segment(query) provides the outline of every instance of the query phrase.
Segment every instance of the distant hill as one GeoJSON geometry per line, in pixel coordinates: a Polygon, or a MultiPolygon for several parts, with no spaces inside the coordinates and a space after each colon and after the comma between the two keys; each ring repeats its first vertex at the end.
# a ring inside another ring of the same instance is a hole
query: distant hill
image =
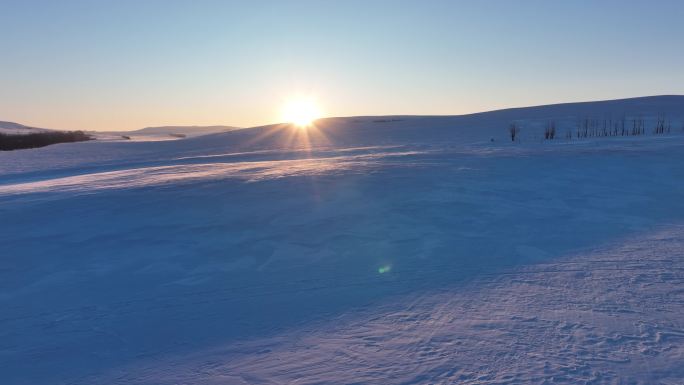
{"type": "Polygon", "coordinates": [[[0,121],[0,151],[5,151],[43,147],[53,144],[75,142],[91,140],[93,138],[82,131],[61,131],[27,126],[12,122],[0,121]]]}
{"type": "Polygon", "coordinates": [[[94,131],[89,133],[99,140],[122,140],[120,139],[139,141],[158,141],[197,137],[212,134],[223,133],[239,129],[238,127],[218,125],[212,126],[164,126],[148,127],[136,130],[128,131],[94,131]]]}
{"type": "Polygon", "coordinates": [[[19,135],[32,134],[36,133],[54,131],[49,129],[26,126],[18,123],[5,121],[0,121],[0,134],[13,135],[19,135]]]}
{"type": "Polygon", "coordinates": [[[130,131],[129,134],[148,135],[171,135],[175,134],[177,135],[196,136],[232,131],[240,128],[237,127],[218,125],[213,126],[170,126],[148,127],[138,130],[130,131]]]}
{"type": "Polygon", "coordinates": [[[609,135],[621,136],[623,124],[630,136],[636,125],[642,134],[649,135],[654,134],[660,118],[664,123],[666,133],[684,133],[684,95],[664,95],[601,101],[567,103],[496,110],[471,114],[431,116],[409,115],[332,117],[316,120],[314,129],[308,130],[305,138],[295,127],[285,123],[261,126],[196,138],[192,143],[203,148],[214,147],[226,151],[270,150],[298,147],[358,147],[383,145],[430,144],[450,142],[457,144],[499,142],[510,142],[509,129],[513,123],[520,129],[516,138],[525,143],[538,142],[544,139],[545,128],[552,124],[556,130],[556,139],[577,138],[578,130],[587,131],[586,137],[603,136],[604,126],[609,135]],[[619,133],[614,133],[617,124],[619,133]]]}
{"type": "MultiPolygon", "coordinates": [[[[238,129],[231,126],[171,126],[149,127],[133,131],[101,132],[87,132],[90,136],[103,141],[174,141],[181,138],[191,138],[175,145],[188,149],[193,147],[223,151],[270,150],[297,147],[354,147],[384,145],[402,145],[420,143],[432,144],[448,142],[461,144],[506,141],[510,142],[509,129],[514,124],[520,129],[515,139],[526,143],[544,141],[545,129],[551,125],[556,129],[555,139],[601,136],[622,136],[623,126],[631,137],[635,128],[642,134],[650,135],[656,132],[661,120],[664,127],[661,133],[684,134],[684,95],[662,95],[602,101],[567,103],[505,109],[461,115],[423,116],[410,115],[330,117],[317,120],[314,129],[308,130],[305,138],[297,128],[285,123],[238,129]]],[[[16,123],[0,122],[5,131],[11,133],[26,133],[42,129],[24,126],[16,123]]]]}
{"type": "Polygon", "coordinates": [[[61,143],[67,136],[81,140],[86,137],[97,140],[127,140],[148,141],[169,140],[196,137],[210,134],[223,133],[239,129],[238,127],[220,125],[208,126],[168,126],[148,127],[132,131],[115,131],[111,132],[91,131],[85,132],[85,136],[59,135],[72,132],[67,131],[27,126],[19,123],[6,121],[0,121],[0,134],[3,136],[4,150],[11,149],[41,147],[53,143],[55,139],[59,139],[61,143]],[[45,134],[50,133],[57,134],[49,137],[45,136],[40,138],[39,145],[33,145],[39,137],[35,136],[31,140],[28,138],[9,138],[9,136],[20,136],[40,134],[45,134]],[[8,144],[11,140],[12,144],[8,144]]]}

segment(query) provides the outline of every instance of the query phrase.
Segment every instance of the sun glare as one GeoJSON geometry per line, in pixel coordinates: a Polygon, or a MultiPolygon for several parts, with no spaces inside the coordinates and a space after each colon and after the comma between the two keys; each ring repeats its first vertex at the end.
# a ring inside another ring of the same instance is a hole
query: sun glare
{"type": "Polygon", "coordinates": [[[289,102],[283,107],[282,116],[284,121],[291,123],[300,128],[310,127],[315,120],[321,117],[321,112],[313,99],[297,99],[289,102]]]}

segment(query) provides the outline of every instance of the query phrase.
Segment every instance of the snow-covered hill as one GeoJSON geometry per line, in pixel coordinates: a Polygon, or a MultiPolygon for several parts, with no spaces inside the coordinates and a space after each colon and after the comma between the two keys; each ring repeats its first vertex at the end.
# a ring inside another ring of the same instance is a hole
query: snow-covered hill
{"type": "Polygon", "coordinates": [[[217,125],[215,126],[170,126],[148,127],[130,132],[133,134],[152,135],[167,134],[165,135],[176,134],[191,136],[196,136],[217,133],[235,130],[240,128],[229,126],[217,125]]]}
{"type": "MultiPolygon", "coordinates": [[[[190,138],[199,136],[226,132],[239,129],[237,127],[217,125],[215,126],[171,126],[149,127],[137,130],[129,131],[113,131],[109,132],[93,131],[87,133],[96,139],[109,141],[114,140],[120,141],[126,138],[126,140],[147,141],[173,140],[175,139],[190,138]]],[[[0,134],[13,135],[24,135],[29,134],[60,131],[52,129],[32,127],[13,122],[0,121],[0,134]]]]}
{"type": "Polygon", "coordinates": [[[130,131],[93,131],[88,133],[100,141],[122,141],[145,142],[168,141],[190,138],[206,135],[225,132],[238,129],[238,128],[230,126],[162,126],[158,127],[147,127],[142,129],[130,131]]]}
{"type": "Polygon", "coordinates": [[[54,131],[52,130],[43,128],[31,127],[16,123],[4,121],[0,121],[0,134],[13,135],[22,135],[36,133],[54,131]]]}
{"type": "MultiPolygon", "coordinates": [[[[502,110],[476,114],[455,116],[396,116],[331,118],[318,120],[316,130],[303,131],[285,124],[278,124],[244,129],[161,143],[145,143],[141,141],[91,142],[78,145],[78,151],[74,151],[72,145],[62,145],[43,149],[39,152],[21,152],[10,155],[0,154],[4,173],[35,172],[58,169],[67,174],[72,166],[75,172],[82,172],[84,167],[94,170],[115,169],[125,162],[136,164],[158,164],[184,157],[186,162],[194,156],[218,156],[229,154],[231,160],[239,159],[237,152],[249,159],[268,159],[273,156],[288,157],[308,156],[311,149],[318,150],[355,147],[422,145],[493,145],[506,145],[510,143],[509,128],[512,121],[520,124],[519,145],[541,144],[545,125],[554,118],[557,122],[559,134],[556,143],[563,142],[565,130],[573,130],[587,118],[598,120],[600,126],[604,119],[618,120],[624,117],[629,128],[634,119],[643,119],[647,126],[645,138],[653,136],[651,132],[659,116],[665,116],[672,126],[671,135],[681,134],[684,123],[684,96],[657,96],[609,101],[573,103],[502,110]]],[[[624,137],[612,137],[605,140],[629,140],[624,137]]],[[[594,142],[593,138],[586,140],[571,140],[571,142],[594,142]]]]}
{"type": "Polygon", "coordinates": [[[137,141],[154,141],[171,140],[189,138],[205,135],[225,132],[240,129],[236,127],[219,125],[215,126],[171,126],[149,127],[137,130],[130,131],[92,132],[99,140],[119,140],[123,139],[137,141]]]}
{"type": "Polygon", "coordinates": [[[0,376],[5,384],[453,384],[587,383],[676,384],[684,382],[681,360],[684,355],[684,199],[684,96],[667,96],[533,107],[459,116],[427,117],[408,116],[332,118],[319,121],[314,129],[302,130],[286,125],[271,125],[166,142],[85,142],[0,154],[0,376]],[[551,120],[561,133],[586,123],[623,120],[644,122],[644,134],[543,139],[543,130],[551,120]],[[653,133],[659,118],[670,123],[670,132],[653,133]],[[509,124],[520,125],[518,141],[510,141],[509,124]]]}

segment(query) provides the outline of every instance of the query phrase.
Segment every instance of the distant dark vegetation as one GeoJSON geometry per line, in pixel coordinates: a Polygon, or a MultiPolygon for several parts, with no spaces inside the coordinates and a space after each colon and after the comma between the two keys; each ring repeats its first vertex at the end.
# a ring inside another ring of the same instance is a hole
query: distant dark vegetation
{"type": "MultiPolygon", "coordinates": [[[[672,129],[671,121],[660,115],[656,120],[651,127],[647,128],[648,122],[642,118],[635,118],[629,119],[623,118],[614,120],[608,119],[582,118],[578,121],[574,130],[570,129],[566,130],[564,135],[565,139],[569,140],[574,138],[579,139],[594,137],[609,137],[640,136],[645,135],[650,131],[653,135],[670,133],[672,129]]],[[[555,121],[552,120],[547,123],[543,133],[544,140],[552,140],[558,137],[555,121]]],[[[514,122],[509,125],[509,132],[512,142],[516,140],[521,129],[518,123],[514,122]]],[[[684,125],[682,129],[684,132],[684,125]]]]}
{"type": "Polygon", "coordinates": [[[7,151],[11,150],[35,148],[47,146],[53,144],[60,143],[77,142],[90,140],[93,138],[82,131],[68,131],[64,132],[56,131],[51,131],[49,132],[44,132],[19,135],[10,135],[0,133],[0,151],[7,151]]]}

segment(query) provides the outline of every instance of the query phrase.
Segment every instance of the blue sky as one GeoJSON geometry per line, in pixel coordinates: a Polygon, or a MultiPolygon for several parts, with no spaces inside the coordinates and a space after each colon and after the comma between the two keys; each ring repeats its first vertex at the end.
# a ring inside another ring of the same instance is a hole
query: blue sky
{"type": "Polygon", "coordinates": [[[684,1],[553,1],[323,1],[96,1],[68,1],[0,0],[0,118],[31,125],[70,129],[128,130],[153,125],[221,124],[247,126],[277,122],[282,104],[300,95],[315,97],[326,116],[384,114],[457,114],[515,106],[663,94],[684,94],[684,1]]]}

